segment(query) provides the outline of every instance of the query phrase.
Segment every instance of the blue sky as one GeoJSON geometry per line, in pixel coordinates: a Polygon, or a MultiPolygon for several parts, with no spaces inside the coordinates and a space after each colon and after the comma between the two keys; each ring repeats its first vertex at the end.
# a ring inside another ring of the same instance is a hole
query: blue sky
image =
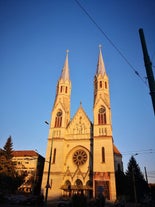
{"type": "Polygon", "coordinates": [[[143,28],[150,57],[153,64],[153,71],[155,71],[155,1],[151,0],[78,0],[106,35],[127,59],[133,68],[128,65],[117,51],[98,28],[93,23],[78,5],[75,0],[45,0],[0,0],[0,23],[1,27],[0,38],[0,95],[1,99],[0,104],[0,147],[3,147],[10,134],[13,140],[13,146],[15,150],[36,149],[41,155],[45,156],[48,132],[48,126],[43,122],[46,120],[50,121],[51,110],[54,102],[57,82],[60,76],[64,62],[66,53],[66,49],[69,49],[69,56],[70,76],[72,83],[71,108],[71,116],[74,115],[81,101],[84,109],[92,122],[93,120],[92,112],[93,102],[93,81],[96,70],[97,61],[99,50],[97,45],[102,44],[102,52],[107,73],[109,77],[111,98],[112,121],[114,142],[123,155],[124,167],[125,169],[131,155],[138,153],[138,156],[135,157],[143,172],[146,166],[150,182],[155,182],[155,123],[153,109],[148,86],[134,73],[133,67],[140,75],[145,80],[146,75],[138,29],[143,28]]]}

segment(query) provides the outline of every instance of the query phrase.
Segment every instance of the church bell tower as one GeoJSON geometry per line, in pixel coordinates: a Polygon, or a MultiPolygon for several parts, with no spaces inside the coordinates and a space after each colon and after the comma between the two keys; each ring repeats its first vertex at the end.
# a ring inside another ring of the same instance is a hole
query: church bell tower
{"type": "Polygon", "coordinates": [[[94,132],[93,141],[93,170],[94,176],[93,180],[94,192],[94,196],[96,196],[98,189],[98,188],[102,188],[104,193],[107,195],[105,195],[109,200],[114,200],[116,196],[115,177],[114,163],[113,142],[112,131],[111,114],[110,101],[109,82],[108,77],[106,73],[105,67],[102,55],[101,46],[99,46],[99,53],[96,73],[94,79],[94,102],[93,111],[94,121],[93,134],[94,132]]]}
{"type": "Polygon", "coordinates": [[[51,121],[49,125],[49,131],[47,147],[46,154],[46,158],[47,162],[45,162],[44,172],[43,177],[42,185],[45,190],[48,186],[48,199],[52,198],[56,198],[60,193],[61,195],[61,190],[57,183],[62,183],[62,170],[64,166],[64,142],[67,125],[69,124],[70,120],[70,104],[71,88],[71,84],[69,72],[68,53],[69,52],[67,49],[66,53],[66,57],[62,71],[59,79],[57,84],[56,93],[54,104],[52,110],[51,117],[51,121]],[[51,161],[50,171],[49,173],[49,161],[51,161]],[[49,182],[47,185],[48,175],[49,177],[49,182]]]}

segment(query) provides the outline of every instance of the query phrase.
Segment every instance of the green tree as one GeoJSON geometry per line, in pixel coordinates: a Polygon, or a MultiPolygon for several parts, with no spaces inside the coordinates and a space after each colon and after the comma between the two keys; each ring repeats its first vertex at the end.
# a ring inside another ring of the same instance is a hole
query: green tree
{"type": "Polygon", "coordinates": [[[5,145],[4,145],[3,149],[0,149],[0,192],[7,193],[14,193],[21,184],[23,181],[25,176],[24,175],[20,175],[20,177],[15,170],[14,164],[12,160],[13,154],[13,145],[11,135],[7,140],[5,145]]]}
{"type": "Polygon", "coordinates": [[[7,160],[11,160],[13,156],[12,154],[13,152],[13,145],[11,136],[7,139],[6,143],[3,148],[5,155],[7,159],[7,160]]]}
{"type": "Polygon", "coordinates": [[[120,199],[124,197],[122,196],[125,196],[127,192],[126,189],[126,177],[123,171],[119,168],[118,169],[115,173],[116,181],[116,187],[117,199],[120,199]]]}
{"type": "Polygon", "coordinates": [[[148,193],[149,189],[148,184],[145,180],[143,174],[140,169],[139,165],[138,165],[134,156],[131,156],[130,161],[129,159],[128,167],[126,172],[127,184],[127,188],[128,192],[127,192],[129,196],[131,201],[138,202],[143,199],[146,194],[148,193]]]}
{"type": "Polygon", "coordinates": [[[4,173],[9,176],[13,176],[15,173],[14,165],[12,160],[13,154],[12,155],[13,151],[13,145],[11,135],[7,140],[5,145],[4,145],[3,149],[0,149],[0,172],[4,173]]]}

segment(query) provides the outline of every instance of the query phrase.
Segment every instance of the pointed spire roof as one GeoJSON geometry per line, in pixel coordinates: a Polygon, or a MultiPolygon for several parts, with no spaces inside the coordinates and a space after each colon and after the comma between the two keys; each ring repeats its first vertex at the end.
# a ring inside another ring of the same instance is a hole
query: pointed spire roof
{"type": "Polygon", "coordinates": [[[70,80],[69,71],[68,57],[69,50],[66,50],[66,57],[64,65],[62,71],[61,77],[59,77],[65,81],[68,80],[70,80]]]}
{"type": "Polygon", "coordinates": [[[101,75],[103,76],[105,72],[105,67],[102,55],[101,47],[103,46],[99,45],[99,53],[97,66],[96,75],[102,74],[101,75]]]}

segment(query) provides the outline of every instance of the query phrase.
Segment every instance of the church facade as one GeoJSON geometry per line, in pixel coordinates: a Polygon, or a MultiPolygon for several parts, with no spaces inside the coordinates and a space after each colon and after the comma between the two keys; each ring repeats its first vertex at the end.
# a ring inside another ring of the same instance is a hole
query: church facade
{"type": "Polygon", "coordinates": [[[94,79],[94,92],[93,115],[93,123],[89,118],[85,112],[81,103],[73,118],[70,117],[71,101],[71,83],[69,71],[68,52],[67,52],[65,61],[56,89],[56,94],[51,116],[51,120],[49,126],[49,131],[46,154],[44,170],[42,184],[42,189],[45,196],[48,200],[56,199],[62,196],[71,196],[82,191],[88,198],[96,197],[100,190],[103,192],[107,199],[114,201],[116,198],[116,191],[115,172],[118,168],[123,169],[122,158],[121,154],[114,144],[112,132],[111,111],[110,104],[109,81],[105,68],[101,48],[100,46],[96,72],[94,79]]]}

